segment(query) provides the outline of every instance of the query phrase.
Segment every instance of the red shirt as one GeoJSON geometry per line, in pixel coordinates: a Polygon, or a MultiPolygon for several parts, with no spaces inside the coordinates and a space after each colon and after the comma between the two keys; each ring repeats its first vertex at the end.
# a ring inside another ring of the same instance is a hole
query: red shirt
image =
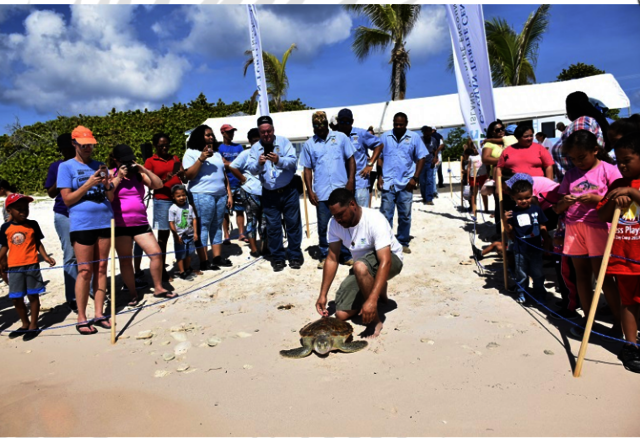
{"type": "Polygon", "coordinates": [[[36,221],[27,219],[21,224],[12,221],[6,222],[0,227],[0,245],[8,247],[8,267],[14,267],[35,264],[39,263],[38,254],[39,243],[44,239],[41,229],[36,221]]]}
{"type": "Polygon", "coordinates": [[[505,168],[512,169],[514,173],[524,173],[533,176],[545,176],[544,170],[555,163],[549,151],[540,144],[533,142],[531,146],[527,148],[522,148],[515,146],[510,146],[503,150],[497,165],[500,168],[505,168]]]}
{"type": "Polygon", "coordinates": [[[169,160],[165,160],[155,154],[146,160],[144,166],[146,168],[159,177],[164,183],[163,188],[154,190],[153,195],[155,199],[164,200],[171,200],[171,188],[177,184],[182,184],[180,178],[174,175],[173,177],[166,181],[165,180],[169,173],[176,173],[181,168],[181,161],[179,157],[175,156],[169,160]]]}
{"type": "MultiPolygon", "coordinates": [[[[640,206],[633,201],[629,208],[622,212],[617,226],[615,239],[610,254],[640,261],[640,206]]],[[[615,257],[611,257],[607,269],[606,273],[612,275],[640,275],[640,264],[635,263],[615,257]]],[[[630,180],[623,178],[615,180],[610,186],[608,192],[616,188],[623,187],[632,187],[635,189],[640,189],[640,180],[630,180]]],[[[602,208],[606,202],[604,198],[596,207],[598,209],[602,208]]]]}

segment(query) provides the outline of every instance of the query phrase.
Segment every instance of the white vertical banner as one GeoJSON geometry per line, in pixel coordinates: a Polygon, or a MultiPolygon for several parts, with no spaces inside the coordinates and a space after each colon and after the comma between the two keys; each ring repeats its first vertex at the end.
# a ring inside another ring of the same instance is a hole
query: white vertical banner
{"type": "Polygon", "coordinates": [[[251,4],[246,4],[247,10],[251,43],[252,48],[253,62],[257,86],[258,96],[258,116],[269,115],[269,109],[267,89],[264,71],[264,67],[262,55],[262,49],[258,19],[255,5],[251,4]]]}
{"type": "Polygon", "coordinates": [[[448,4],[446,8],[452,44],[457,85],[461,110],[469,135],[480,151],[479,143],[489,124],[496,119],[493,95],[493,87],[487,49],[484,18],[481,4],[476,5],[448,4]]]}

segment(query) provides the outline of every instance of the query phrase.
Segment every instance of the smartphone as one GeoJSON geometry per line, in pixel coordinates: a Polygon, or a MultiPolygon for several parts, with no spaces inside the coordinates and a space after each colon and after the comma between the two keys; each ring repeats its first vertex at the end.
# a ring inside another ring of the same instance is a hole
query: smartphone
{"type": "Polygon", "coordinates": [[[102,178],[106,177],[107,173],[107,168],[105,164],[101,165],[99,169],[100,175],[102,178]]]}
{"type": "Polygon", "coordinates": [[[273,145],[268,146],[266,145],[265,144],[263,155],[267,156],[268,154],[273,153],[274,149],[273,145]]]}

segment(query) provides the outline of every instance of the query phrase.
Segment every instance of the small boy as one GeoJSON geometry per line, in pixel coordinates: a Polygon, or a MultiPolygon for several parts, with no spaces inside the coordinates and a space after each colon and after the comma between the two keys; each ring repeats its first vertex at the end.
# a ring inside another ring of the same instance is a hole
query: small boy
{"type": "Polygon", "coordinates": [[[33,220],[28,220],[29,212],[29,203],[33,201],[31,197],[15,193],[8,196],[5,202],[5,207],[11,215],[11,220],[3,224],[0,228],[0,268],[4,273],[9,267],[9,295],[22,322],[22,326],[17,330],[11,333],[8,337],[15,338],[24,334],[23,341],[30,341],[39,335],[38,321],[40,307],[39,294],[46,292],[39,265],[38,252],[51,267],[55,265],[55,260],[48,256],[42,243],[43,235],[37,222],[33,220]],[[31,320],[29,320],[24,300],[25,295],[30,301],[31,320]]]}
{"type": "MultiPolygon", "coordinates": [[[[542,237],[546,248],[551,244],[545,224],[547,219],[539,205],[532,204],[533,188],[533,180],[528,174],[516,174],[521,175],[521,179],[514,182],[509,193],[517,205],[512,211],[505,212],[505,228],[512,242],[510,250],[514,253],[516,281],[522,288],[527,288],[529,275],[533,281],[533,294],[536,299],[544,303],[546,296],[544,285],[542,250],[538,249],[542,246],[542,237]]],[[[522,304],[526,301],[524,293],[519,291],[516,301],[522,304]]]]}
{"type": "MultiPolygon", "coordinates": [[[[170,228],[174,237],[175,250],[178,267],[180,273],[179,278],[186,280],[193,281],[191,274],[195,272],[191,268],[191,253],[194,243],[194,241],[198,239],[196,231],[197,227],[196,217],[192,208],[187,201],[187,195],[186,188],[179,184],[172,187],[171,191],[174,204],[169,208],[168,219],[170,228]]],[[[198,270],[194,273],[202,276],[202,272],[198,270]]]]}

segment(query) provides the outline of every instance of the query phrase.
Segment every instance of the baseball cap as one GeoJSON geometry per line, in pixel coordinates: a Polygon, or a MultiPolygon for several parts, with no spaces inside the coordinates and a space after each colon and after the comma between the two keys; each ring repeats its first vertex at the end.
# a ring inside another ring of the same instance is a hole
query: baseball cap
{"type": "Polygon", "coordinates": [[[338,119],[353,119],[353,116],[352,111],[346,108],[342,109],[341,109],[338,114],[338,119]]]}
{"type": "Polygon", "coordinates": [[[338,120],[336,115],[333,115],[330,120],[330,125],[334,125],[334,126],[338,124],[338,120]]]}
{"type": "Polygon", "coordinates": [[[258,128],[261,124],[267,123],[273,126],[273,122],[271,117],[269,116],[262,116],[257,119],[257,124],[258,128]]]}
{"type": "Polygon", "coordinates": [[[505,133],[509,135],[513,135],[517,126],[518,125],[513,124],[512,125],[508,125],[505,129],[505,133]]]}
{"type": "Polygon", "coordinates": [[[238,130],[232,126],[233,125],[227,124],[223,124],[220,129],[221,133],[227,132],[233,130],[238,130]]]}
{"type": "Polygon", "coordinates": [[[432,132],[432,128],[426,125],[424,125],[423,127],[422,125],[421,131],[423,132],[428,131],[429,133],[432,132]]]}
{"type": "Polygon", "coordinates": [[[94,137],[92,133],[89,129],[85,127],[80,125],[73,130],[70,137],[78,143],[83,145],[88,144],[98,144],[94,137]]]}
{"type": "Polygon", "coordinates": [[[12,204],[22,199],[26,199],[28,203],[29,202],[33,202],[33,198],[19,193],[14,193],[6,197],[5,204],[5,208],[7,208],[12,204]]]}
{"type": "Polygon", "coordinates": [[[120,145],[115,146],[113,150],[113,157],[119,161],[122,162],[132,161],[135,160],[135,155],[132,150],[128,145],[122,144],[118,144],[120,145]]]}

